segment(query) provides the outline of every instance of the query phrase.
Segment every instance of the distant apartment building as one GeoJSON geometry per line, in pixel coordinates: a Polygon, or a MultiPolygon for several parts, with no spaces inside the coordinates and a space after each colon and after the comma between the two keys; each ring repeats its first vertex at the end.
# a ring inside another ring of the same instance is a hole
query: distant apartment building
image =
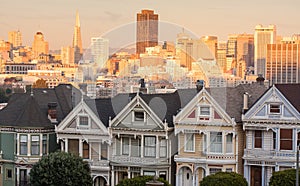
{"type": "Polygon", "coordinates": [[[12,31],[8,32],[8,42],[9,42],[14,46],[12,47],[17,47],[22,46],[22,35],[20,31],[19,30],[17,31],[12,31]]]}
{"type": "Polygon", "coordinates": [[[33,58],[37,58],[40,54],[48,54],[49,52],[49,46],[48,42],[44,40],[44,36],[42,32],[38,31],[34,36],[34,40],[32,46],[32,52],[33,58]]]}
{"type": "Polygon", "coordinates": [[[218,45],[216,60],[217,60],[217,64],[222,72],[225,72],[226,70],[226,42],[219,42],[218,45]]]}
{"type": "Polygon", "coordinates": [[[254,55],[254,73],[257,75],[263,75],[261,76],[265,77],[265,70],[267,51],[267,44],[274,44],[276,41],[276,26],[274,25],[270,25],[267,27],[265,27],[261,25],[257,25],[255,28],[254,41],[254,48],[255,46],[254,55]]]}
{"type": "Polygon", "coordinates": [[[146,47],[152,47],[158,45],[158,14],[155,14],[153,10],[142,10],[141,13],[137,13],[137,20],[136,31],[137,29],[136,38],[136,53],[139,54],[144,53],[146,47]]]}
{"type": "Polygon", "coordinates": [[[299,83],[300,81],[300,71],[299,67],[300,63],[300,44],[288,43],[282,43],[278,44],[269,44],[267,45],[266,68],[266,79],[270,81],[270,84],[276,84],[295,83],[299,83]]]}
{"type": "Polygon", "coordinates": [[[62,65],[66,66],[70,65],[74,65],[74,48],[73,48],[69,46],[65,47],[62,47],[61,50],[61,57],[62,65]]]}
{"type": "Polygon", "coordinates": [[[99,68],[104,68],[108,65],[106,64],[109,57],[109,40],[105,38],[99,37],[92,37],[91,40],[91,52],[93,60],[97,64],[99,68]]]}
{"type": "Polygon", "coordinates": [[[8,74],[27,74],[27,71],[30,70],[35,70],[36,68],[36,64],[32,63],[18,63],[10,62],[6,62],[4,65],[4,70],[5,72],[3,73],[8,74]]]}

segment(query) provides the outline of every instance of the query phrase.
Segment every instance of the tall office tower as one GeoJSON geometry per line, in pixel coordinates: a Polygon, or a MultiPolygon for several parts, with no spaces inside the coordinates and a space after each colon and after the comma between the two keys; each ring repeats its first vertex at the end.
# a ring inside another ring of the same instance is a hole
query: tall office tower
{"type": "Polygon", "coordinates": [[[35,34],[34,39],[32,46],[32,55],[33,59],[37,59],[40,54],[48,54],[49,52],[49,46],[48,42],[44,40],[44,36],[42,32],[39,31],[35,34]]]}
{"type": "Polygon", "coordinates": [[[62,63],[65,67],[66,66],[74,65],[74,48],[69,46],[65,47],[62,47],[61,50],[61,57],[62,63]]]}
{"type": "Polygon", "coordinates": [[[210,50],[214,57],[215,59],[217,56],[218,40],[217,36],[204,36],[200,38],[202,42],[204,42],[210,50]]]}
{"type": "Polygon", "coordinates": [[[74,62],[77,64],[80,60],[83,54],[82,42],[81,35],[80,24],[79,13],[80,12],[76,11],[76,21],[74,29],[73,40],[73,45],[72,45],[74,49],[74,62]]]}
{"type": "Polygon", "coordinates": [[[279,44],[268,44],[267,46],[266,57],[266,79],[269,80],[270,84],[291,83],[300,83],[300,44],[290,43],[281,43],[279,44]]]}
{"type": "Polygon", "coordinates": [[[238,62],[242,60],[243,61],[245,61],[246,65],[246,67],[254,66],[254,35],[252,34],[239,34],[237,37],[237,44],[236,42],[237,47],[236,54],[237,58],[236,58],[238,62]]]}
{"type": "Polygon", "coordinates": [[[22,35],[20,31],[19,30],[17,31],[12,31],[8,32],[8,42],[9,42],[14,46],[12,47],[17,47],[22,46],[22,35]]]}
{"type": "Polygon", "coordinates": [[[154,10],[142,10],[141,13],[137,13],[137,24],[136,43],[136,53],[139,54],[144,53],[146,47],[153,47],[158,45],[158,14],[154,14],[154,10]]]}
{"type": "Polygon", "coordinates": [[[217,63],[221,71],[224,72],[226,71],[226,53],[227,43],[223,41],[224,42],[218,42],[217,57],[216,56],[217,60],[217,63]]]}
{"type": "Polygon", "coordinates": [[[254,42],[254,46],[255,50],[254,55],[254,73],[257,75],[263,75],[261,76],[265,77],[265,68],[266,62],[267,48],[267,44],[275,44],[276,42],[276,26],[274,25],[270,25],[267,27],[263,27],[262,25],[258,25],[255,27],[254,42]]]}
{"type": "Polygon", "coordinates": [[[107,64],[106,63],[109,57],[109,40],[101,37],[92,37],[91,40],[91,52],[94,62],[98,64],[96,65],[99,66],[101,68],[105,68],[107,64]]]}

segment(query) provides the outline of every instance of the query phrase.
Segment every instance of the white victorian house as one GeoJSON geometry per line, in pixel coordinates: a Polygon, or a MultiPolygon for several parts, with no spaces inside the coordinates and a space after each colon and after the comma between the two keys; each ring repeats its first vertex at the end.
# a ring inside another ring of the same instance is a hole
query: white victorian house
{"type": "Polygon", "coordinates": [[[176,186],[194,186],[199,185],[199,182],[206,176],[219,171],[226,171],[228,172],[237,171],[237,142],[236,138],[237,134],[235,129],[236,123],[216,101],[204,87],[174,118],[175,132],[178,138],[178,155],[175,156],[176,168],[176,186]]]}
{"type": "Polygon", "coordinates": [[[119,112],[115,112],[116,116],[110,116],[112,117],[109,121],[109,133],[112,140],[112,145],[110,150],[111,184],[113,186],[117,184],[122,180],[127,178],[131,178],[142,175],[148,175],[161,177],[167,180],[171,183],[174,175],[171,165],[172,154],[171,143],[173,139],[172,134],[173,128],[172,123],[169,122],[178,109],[176,105],[179,101],[173,99],[175,94],[134,94],[120,99],[117,97],[111,99],[119,99],[119,103],[125,100],[127,103],[122,105],[115,102],[117,107],[115,111],[121,108],[119,112]]]}
{"type": "Polygon", "coordinates": [[[273,171],[278,171],[290,168],[295,168],[296,164],[296,150],[300,140],[300,116],[299,112],[300,108],[300,101],[299,96],[300,88],[300,84],[280,84],[272,86],[243,116],[243,127],[246,134],[246,145],[243,160],[244,158],[244,175],[248,182],[252,186],[264,186],[269,185],[269,181],[273,171]]]}
{"type": "Polygon", "coordinates": [[[109,185],[110,170],[108,157],[109,151],[110,140],[108,131],[106,127],[99,118],[94,100],[82,100],[76,106],[63,120],[56,128],[57,137],[57,141],[59,142],[62,151],[73,153],[80,156],[85,160],[89,162],[91,169],[91,175],[93,179],[93,185],[98,186],[105,186],[109,185]]]}

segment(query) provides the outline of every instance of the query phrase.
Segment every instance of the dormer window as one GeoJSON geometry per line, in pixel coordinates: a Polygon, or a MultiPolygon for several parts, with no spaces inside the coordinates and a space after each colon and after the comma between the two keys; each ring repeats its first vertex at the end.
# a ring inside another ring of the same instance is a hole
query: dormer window
{"type": "Polygon", "coordinates": [[[209,120],[210,116],[210,107],[208,106],[200,106],[199,109],[199,119],[202,120],[209,120]]]}
{"type": "Polygon", "coordinates": [[[269,107],[269,113],[272,114],[280,114],[281,112],[281,108],[280,104],[270,104],[269,107]]]}

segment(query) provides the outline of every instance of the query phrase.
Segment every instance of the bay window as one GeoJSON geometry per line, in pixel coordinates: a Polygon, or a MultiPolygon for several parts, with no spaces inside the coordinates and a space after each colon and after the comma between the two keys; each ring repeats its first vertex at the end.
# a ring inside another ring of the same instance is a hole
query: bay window
{"type": "Polygon", "coordinates": [[[36,135],[32,135],[31,138],[31,155],[39,155],[40,149],[40,136],[36,135]]]}
{"type": "Polygon", "coordinates": [[[226,137],[226,153],[233,153],[233,134],[227,134],[226,137]]]}
{"type": "Polygon", "coordinates": [[[186,133],[185,136],[185,141],[184,145],[185,149],[183,149],[187,152],[192,152],[194,151],[194,147],[195,137],[193,133],[186,133]]]}
{"type": "Polygon", "coordinates": [[[222,132],[210,132],[210,152],[215,153],[222,153],[222,132]]]}
{"type": "Polygon", "coordinates": [[[129,138],[127,137],[123,137],[122,140],[122,155],[129,155],[129,138]]]}
{"type": "Polygon", "coordinates": [[[20,155],[27,155],[28,149],[28,139],[27,135],[20,135],[20,155]]]}
{"type": "Polygon", "coordinates": [[[156,155],[156,137],[145,136],[144,139],[144,156],[147,157],[155,157],[156,155]]]}

